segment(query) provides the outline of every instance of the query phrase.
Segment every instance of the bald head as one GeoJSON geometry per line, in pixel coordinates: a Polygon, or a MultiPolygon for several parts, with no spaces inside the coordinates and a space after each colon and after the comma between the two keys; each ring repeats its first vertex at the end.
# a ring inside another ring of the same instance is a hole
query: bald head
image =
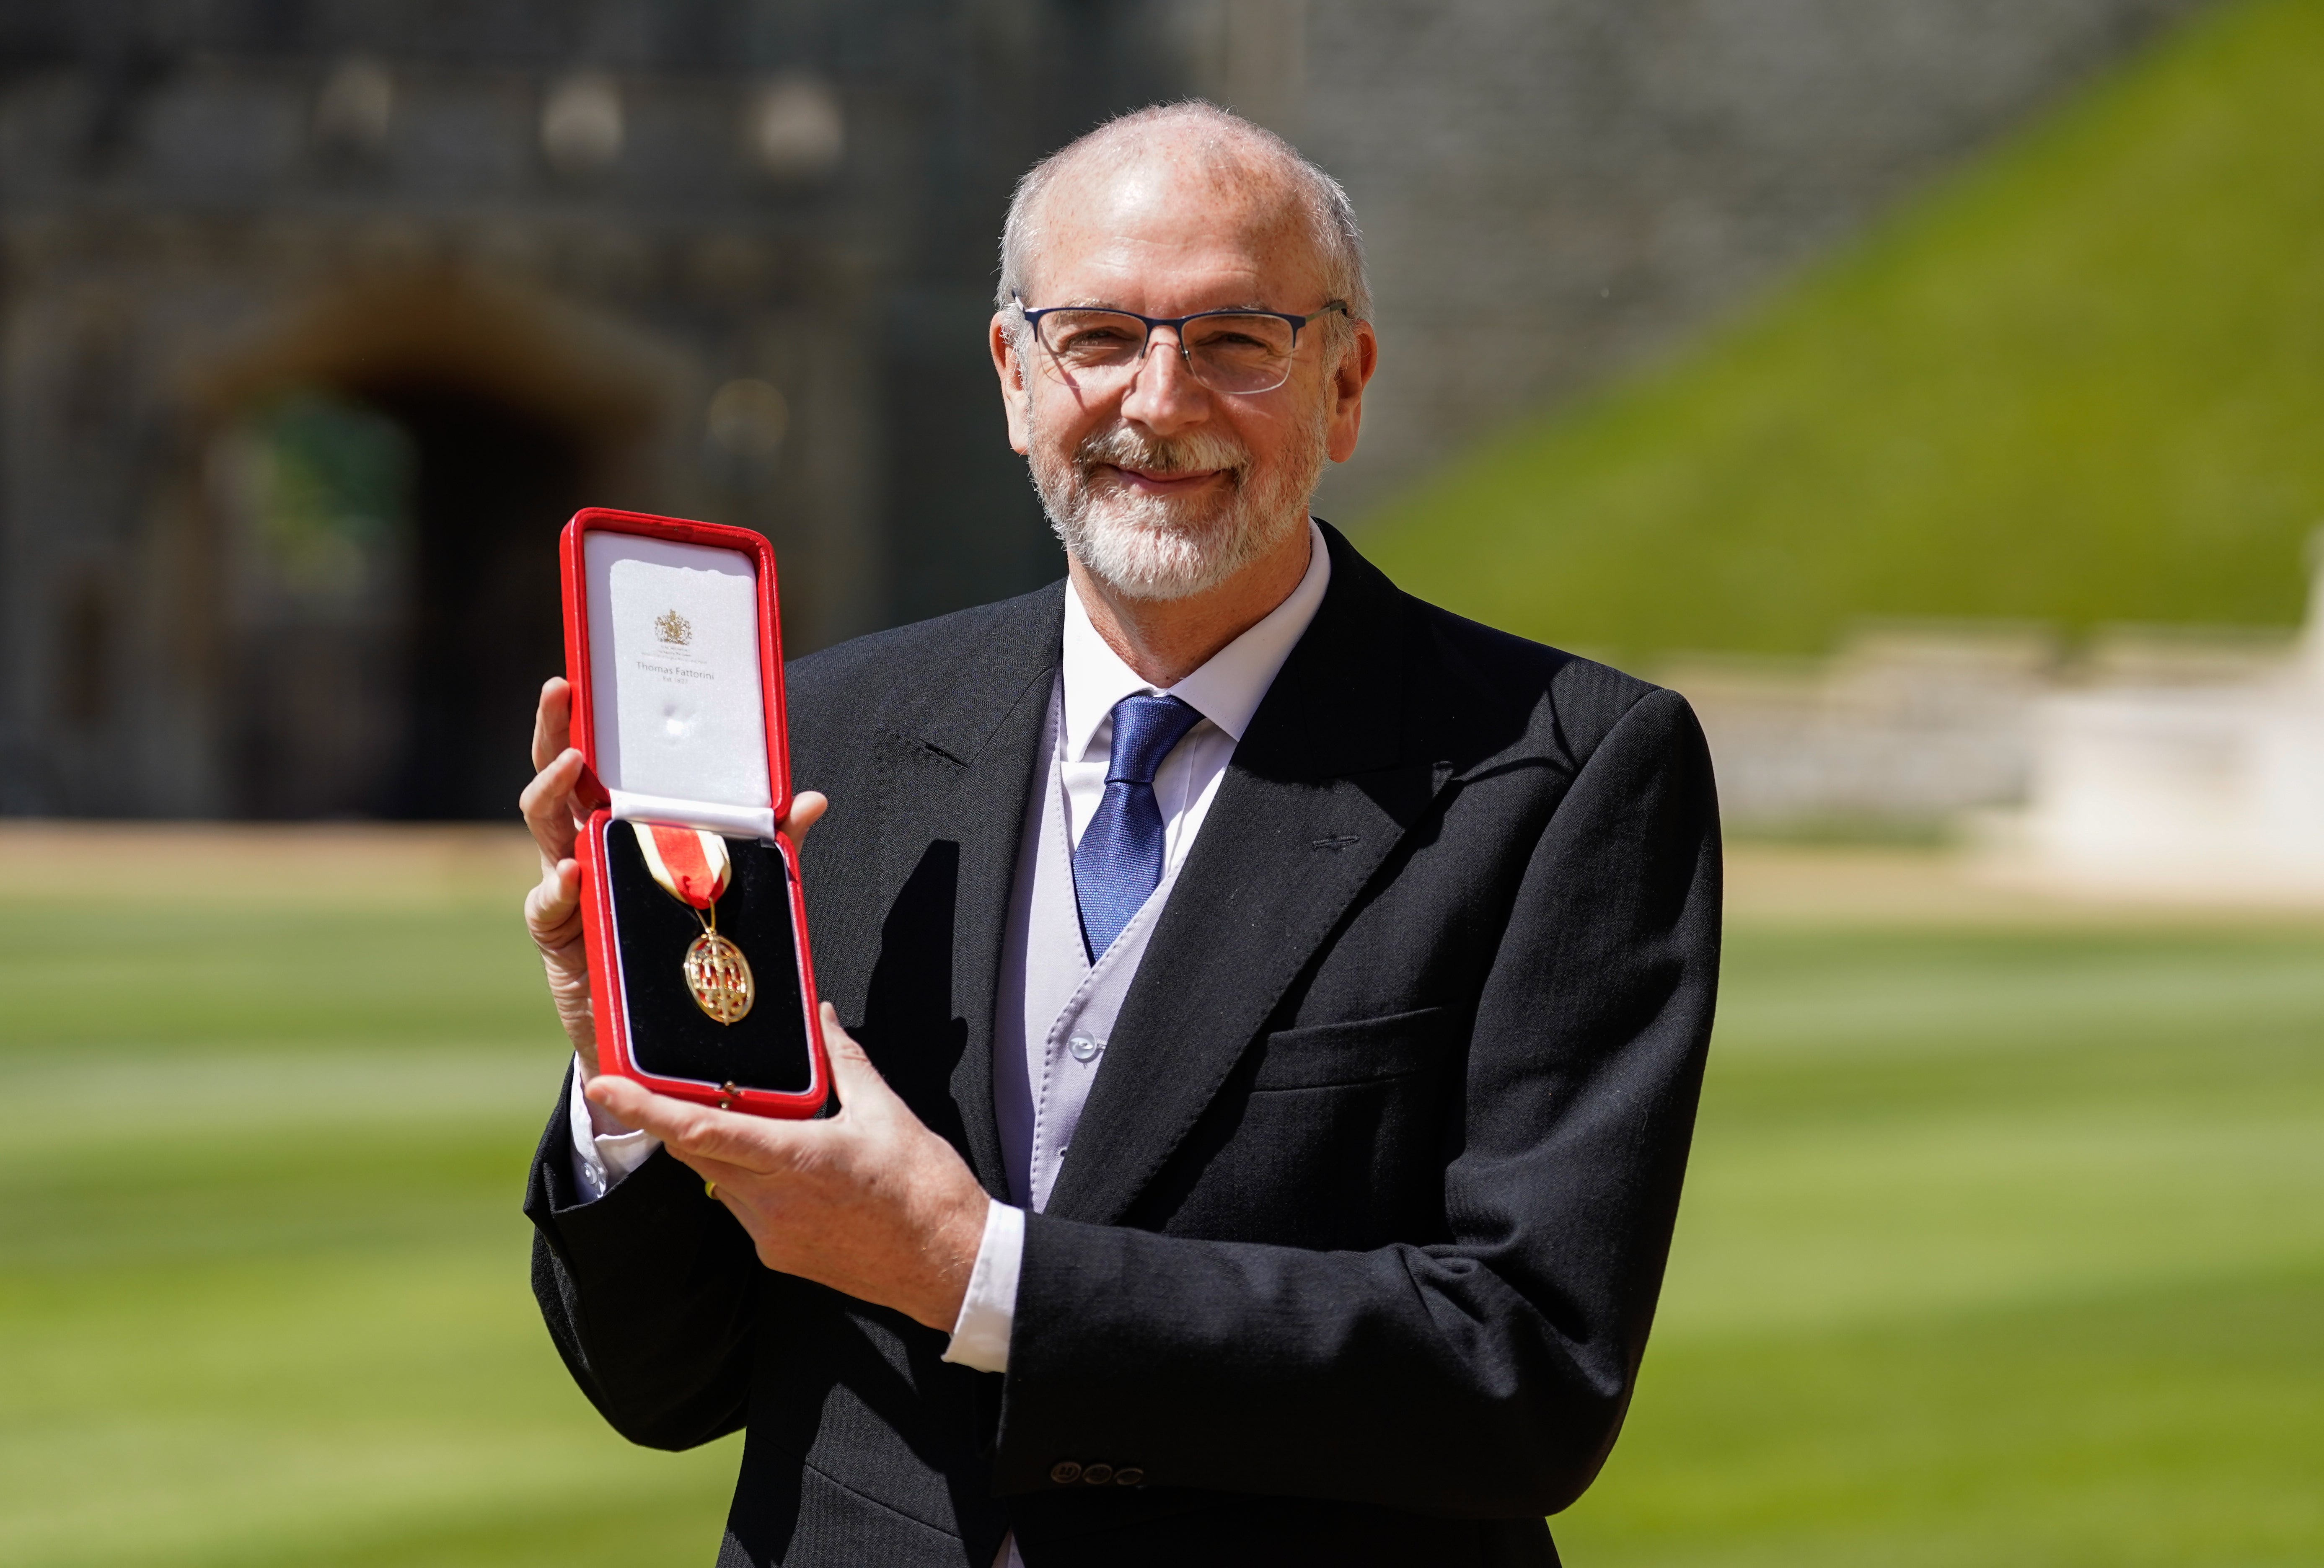
{"type": "Polygon", "coordinates": [[[1205,102],[1188,102],[1152,106],[1110,121],[1038,164],[1019,181],[1004,226],[996,306],[1005,311],[1015,298],[1035,305],[1043,260],[1053,244],[1087,243],[1095,230],[1138,226],[1171,204],[1199,202],[1214,217],[1230,214],[1256,237],[1282,238],[1309,252],[1324,297],[1346,301],[1348,320],[1369,320],[1370,300],[1360,236],[1347,194],[1337,182],[1273,133],[1205,102]]]}
{"type": "Polygon", "coordinates": [[[1107,641],[1148,680],[1166,687],[1282,602],[1311,564],[1307,506],[1326,461],[1345,461],[1357,446],[1363,390],[1378,363],[1359,238],[1344,192],[1276,135],[1205,103],[1158,106],[1111,122],[1033,169],[1019,185],[1004,234],[1000,300],[987,337],[1015,449],[1023,454],[1085,601],[1093,595],[1159,639],[1138,653],[1129,632],[1107,641]]]}

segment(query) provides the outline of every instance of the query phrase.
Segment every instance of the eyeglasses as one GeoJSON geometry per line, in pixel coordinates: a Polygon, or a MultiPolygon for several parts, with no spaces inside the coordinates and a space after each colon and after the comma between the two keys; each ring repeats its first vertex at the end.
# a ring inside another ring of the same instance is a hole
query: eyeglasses
{"type": "Polygon", "coordinates": [[[1166,327],[1176,333],[1180,355],[1194,381],[1214,392],[1246,395],[1274,391],[1288,380],[1300,331],[1307,323],[1334,311],[1346,312],[1346,301],[1333,300],[1308,315],[1248,309],[1219,309],[1171,318],[1148,318],[1128,311],[1075,307],[1025,309],[1020,298],[1014,302],[1056,371],[1101,392],[1134,375],[1144,361],[1153,330],[1166,327]]]}

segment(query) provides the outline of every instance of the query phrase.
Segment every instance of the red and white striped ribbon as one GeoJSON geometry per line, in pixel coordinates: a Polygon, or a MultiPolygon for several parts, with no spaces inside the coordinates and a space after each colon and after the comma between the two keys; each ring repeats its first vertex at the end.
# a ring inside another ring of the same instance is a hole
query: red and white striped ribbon
{"type": "Polygon", "coordinates": [[[659,884],[683,902],[698,909],[707,909],[729,885],[732,869],[724,841],[719,835],[706,831],[640,822],[632,825],[646,864],[659,884]]]}

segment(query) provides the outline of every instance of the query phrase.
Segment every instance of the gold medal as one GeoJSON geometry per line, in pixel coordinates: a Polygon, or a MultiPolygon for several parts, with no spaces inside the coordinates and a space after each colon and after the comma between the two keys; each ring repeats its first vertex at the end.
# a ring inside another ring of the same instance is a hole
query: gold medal
{"type": "Polygon", "coordinates": [[[738,947],[716,932],[716,900],[730,883],[732,868],[724,840],[715,833],[633,822],[632,828],[647,866],[659,887],[695,911],[705,928],[684,953],[683,970],[687,991],[704,1013],[724,1027],[747,1016],[755,1001],[755,982],[750,965],[738,947]]]}
{"type": "Polygon", "coordinates": [[[749,964],[740,950],[713,929],[707,929],[687,947],[683,964],[689,991],[699,1008],[716,1022],[727,1026],[748,1015],[755,998],[754,980],[749,964]]]}

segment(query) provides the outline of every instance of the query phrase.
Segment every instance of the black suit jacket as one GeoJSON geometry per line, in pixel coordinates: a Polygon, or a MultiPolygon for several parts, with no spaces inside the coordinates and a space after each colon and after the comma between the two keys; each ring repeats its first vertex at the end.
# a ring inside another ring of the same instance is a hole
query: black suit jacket
{"type": "MultiPolygon", "coordinates": [[[[1007,1378],[941,1363],[945,1334],[759,1265],[740,1226],[664,1153],[594,1204],[576,1202],[562,1112],[552,1118],[530,1183],[537,1291],[553,1337],[582,1388],[614,1426],[638,1443],[678,1449],[748,1427],[721,1564],[988,1564],[1010,1527],[1028,1564],[1554,1564],[1544,1517],[1578,1497],[1607,1455],[1631,1394],[1668,1248],[1712,1015],[1720,908],[1715,798],[1702,735],[1682,698],[1598,665],[1465,622],[1403,595],[1333,530],[1330,592],[1248,728],[1135,979],[1047,1210],[1029,1219],[1007,1378]]],[[[804,853],[818,983],[892,1085],[1005,1198],[990,1059],[1003,927],[1061,640],[1062,584],[1025,597],[860,640],[797,662],[788,674],[794,777],[834,801],[804,853]]]]}

